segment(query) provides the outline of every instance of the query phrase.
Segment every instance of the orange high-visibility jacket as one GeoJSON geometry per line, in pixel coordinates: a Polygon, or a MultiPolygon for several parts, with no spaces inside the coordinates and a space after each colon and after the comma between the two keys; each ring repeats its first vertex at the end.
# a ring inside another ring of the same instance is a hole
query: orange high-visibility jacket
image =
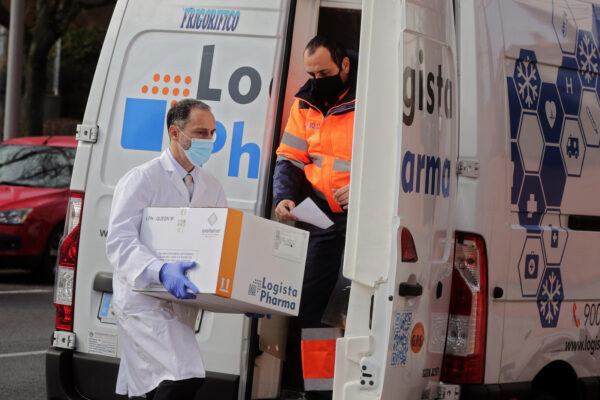
{"type": "MultiPolygon", "coordinates": [[[[310,80],[297,94],[283,135],[277,151],[278,168],[281,161],[288,161],[294,166],[304,171],[305,176],[312,186],[316,196],[326,200],[332,212],[340,213],[344,211],[333,197],[333,190],[349,185],[352,149],[352,139],[355,105],[355,87],[346,88],[340,96],[336,104],[326,111],[316,106],[310,95],[312,86],[310,80]]],[[[283,186],[291,182],[284,182],[286,175],[276,173],[274,185],[276,203],[288,197],[284,195],[277,195],[278,187],[283,186]]]]}

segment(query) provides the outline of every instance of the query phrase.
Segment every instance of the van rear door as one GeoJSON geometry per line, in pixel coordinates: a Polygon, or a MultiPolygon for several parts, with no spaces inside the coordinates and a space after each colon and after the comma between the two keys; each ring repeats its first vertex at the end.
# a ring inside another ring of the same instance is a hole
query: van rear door
{"type": "MultiPolygon", "coordinates": [[[[165,124],[166,113],[174,101],[191,97],[208,102],[217,120],[216,142],[210,162],[206,166],[223,184],[230,207],[262,216],[268,201],[267,191],[271,151],[285,48],[290,1],[257,0],[250,3],[243,0],[218,2],[191,0],[192,1],[124,0],[118,1],[94,79],[84,118],[84,126],[97,127],[97,142],[79,144],[72,190],[85,191],[75,297],[74,332],[77,334],[77,353],[117,357],[121,350],[113,319],[103,318],[98,310],[108,310],[110,285],[98,285],[98,278],[112,276],[112,267],[104,254],[112,194],[116,183],[130,169],[157,156],[169,145],[165,124]],[[104,341],[101,347],[96,344],[99,336],[104,341]]],[[[197,336],[208,372],[207,385],[212,377],[227,383],[226,390],[239,393],[243,397],[248,364],[251,322],[242,315],[203,313],[197,336]]],[[[238,398],[238,393],[231,395],[220,391],[219,398],[238,398]]],[[[94,398],[91,389],[80,388],[82,394],[94,398]]]]}
{"type": "Polygon", "coordinates": [[[457,155],[457,86],[453,8],[452,1],[408,0],[403,2],[371,0],[363,3],[357,99],[344,275],[352,280],[351,294],[345,335],[337,344],[334,390],[334,399],[389,398],[399,399],[436,398],[446,337],[453,259],[457,155]]]}

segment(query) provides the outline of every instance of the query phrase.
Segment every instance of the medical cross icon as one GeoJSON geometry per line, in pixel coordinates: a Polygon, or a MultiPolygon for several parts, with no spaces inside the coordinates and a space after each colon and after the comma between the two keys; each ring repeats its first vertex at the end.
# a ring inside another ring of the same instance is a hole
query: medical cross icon
{"type": "Polygon", "coordinates": [[[538,203],[536,199],[535,201],[535,197],[533,193],[531,193],[528,201],[527,202],[527,206],[528,218],[532,218],[534,213],[537,211],[537,205],[538,203]]]}

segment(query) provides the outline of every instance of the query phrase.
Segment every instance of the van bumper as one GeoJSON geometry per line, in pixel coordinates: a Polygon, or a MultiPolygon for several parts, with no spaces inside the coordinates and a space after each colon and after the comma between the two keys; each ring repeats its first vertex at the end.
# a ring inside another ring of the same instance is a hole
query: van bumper
{"type": "MultiPolygon", "coordinates": [[[[481,400],[525,400],[529,399],[532,393],[532,386],[531,382],[515,382],[517,383],[495,384],[473,385],[461,385],[461,400],[470,400],[474,399],[481,400]]],[[[591,400],[600,398],[600,377],[588,377],[577,379],[577,387],[578,393],[573,393],[573,399],[591,400]]]]}
{"type": "MultiPolygon", "coordinates": [[[[46,378],[47,398],[51,400],[82,400],[86,399],[101,400],[125,400],[129,397],[116,395],[115,390],[120,359],[116,358],[82,353],[51,347],[46,351],[46,378]]],[[[202,387],[200,398],[234,400],[238,398],[239,382],[239,376],[207,371],[205,382],[202,387]]]]}
{"type": "Polygon", "coordinates": [[[531,382],[516,382],[518,383],[496,384],[470,385],[461,385],[461,400],[470,400],[475,399],[479,400],[514,399],[514,400],[529,399],[531,391],[531,382]]]}

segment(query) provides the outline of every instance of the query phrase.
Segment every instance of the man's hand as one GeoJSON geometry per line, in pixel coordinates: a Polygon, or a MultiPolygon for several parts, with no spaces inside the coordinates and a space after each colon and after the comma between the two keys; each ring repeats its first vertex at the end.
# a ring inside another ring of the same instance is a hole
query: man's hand
{"type": "Polygon", "coordinates": [[[333,195],[334,199],[344,210],[348,210],[349,192],[349,184],[337,189],[333,189],[333,195]]]}
{"type": "Polygon", "coordinates": [[[195,293],[200,292],[195,285],[185,276],[185,271],[193,267],[196,263],[192,261],[189,262],[181,262],[165,263],[162,267],[159,273],[160,281],[169,292],[178,299],[195,299],[196,296],[187,292],[188,287],[195,293]]]}
{"type": "Polygon", "coordinates": [[[291,220],[296,221],[299,219],[289,212],[295,208],[295,203],[291,200],[283,200],[278,203],[276,208],[275,213],[280,222],[288,221],[291,220]]]}

